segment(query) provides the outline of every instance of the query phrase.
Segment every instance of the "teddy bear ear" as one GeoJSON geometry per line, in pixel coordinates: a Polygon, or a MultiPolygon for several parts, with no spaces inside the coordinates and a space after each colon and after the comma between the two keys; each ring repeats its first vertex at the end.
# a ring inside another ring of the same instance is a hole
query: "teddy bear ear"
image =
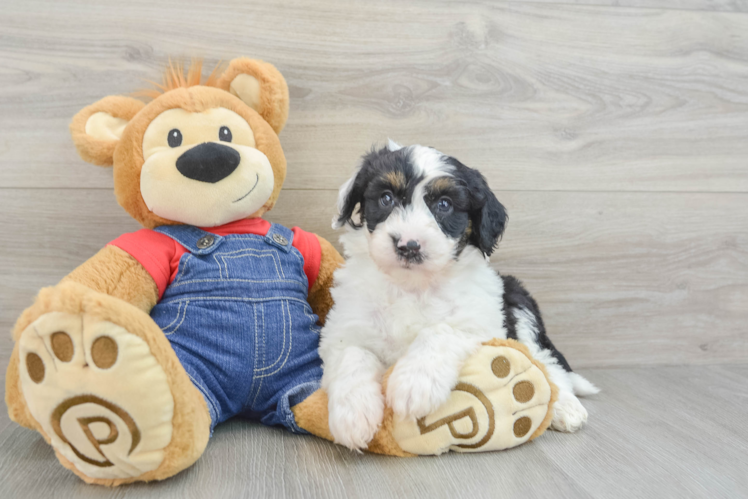
{"type": "Polygon", "coordinates": [[[85,161],[101,166],[112,166],[114,151],[128,123],[145,105],[142,101],[133,98],[121,96],[110,96],[100,100],[95,103],[84,108],[76,114],[70,125],[70,129],[73,141],[80,155],[85,161]]]}
{"type": "Polygon", "coordinates": [[[289,96],[287,84],[280,72],[272,65],[263,61],[246,58],[238,58],[231,61],[228,67],[216,83],[218,87],[230,92],[256,111],[269,123],[276,133],[280,133],[286,123],[289,107],[289,96]]]}

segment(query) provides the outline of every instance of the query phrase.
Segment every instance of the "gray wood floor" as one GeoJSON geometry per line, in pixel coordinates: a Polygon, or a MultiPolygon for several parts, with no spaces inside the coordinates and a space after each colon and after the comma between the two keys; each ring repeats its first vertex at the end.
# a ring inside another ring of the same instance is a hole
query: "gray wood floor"
{"type": "Polygon", "coordinates": [[[302,437],[244,421],[232,421],[218,428],[207,450],[196,465],[170,480],[159,483],[133,485],[114,489],[89,486],[55,463],[53,452],[35,432],[20,430],[0,416],[0,462],[2,495],[9,497],[354,497],[378,498],[399,497],[517,497],[744,497],[748,491],[748,447],[745,420],[748,397],[748,365],[713,365],[693,367],[651,367],[585,370],[581,372],[599,384],[604,392],[586,401],[591,414],[591,425],[576,435],[549,432],[532,443],[507,452],[467,455],[452,453],[438,457],[407,459],[357,454],[312,437],[302,437]]]}
{"type": "Polygon", "coordinates": [[[366,1],[136,0],[121,2],[3,0],[0,13],[0,295],[0,360],[2,379],[12,345],[7,331],[41,286],[51,285],[117,235],[138,228],[113,200],[111,171],[84,164],[74,151],[66,126],[77,110],[106,95],[132,92],[158,78],[169,57],[202,56],[209,65],[243,54],[275,63],[289,81],[292,99],[289,122],[281,137],[290,166],[285,190],[270,219],[337,239],[329,226],[337,189],[365,149],[386,139],[431,145],[484,172],[511,214],[509,228],[493,263],[500,271],[520,276],[540,302],[552,338],[575,366],[603,387],[604,393],[589,401],[591,424],[577,436],[548,433],[530,445],[505,453],[406,460],[352,454],[316,439],[297,437],[244,421],[221,426],[197,465],[168,482],[109,490],[86,486],[59,466],[43,440],[0,416],[0,496],[272,496],[474,496],[478,497],[529,496],[747,496],[748,326],[748,0],[708,0],[366,1]]]}

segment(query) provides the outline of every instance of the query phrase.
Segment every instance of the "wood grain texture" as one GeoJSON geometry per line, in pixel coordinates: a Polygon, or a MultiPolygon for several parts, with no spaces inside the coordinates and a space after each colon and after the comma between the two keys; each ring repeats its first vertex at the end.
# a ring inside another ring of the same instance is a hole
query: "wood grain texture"
{"type": "MultiPolygon", "coordinates": [[[[624,366],[642,364],[727,363],[744,362],[748,357],[748,214],[748,194],[515,192],[496,191],[509,210],[510,220],[504,239],[492,260],[497,270],[520,277],[539,302],[552,340],[576,367],[624,366]]],[[[55,284],[59,279],[121,233],[139,228],[117,205],[110,191],[97,189],[35,190],[8,190],[0,201],[0,234],[14,236],[0,239],[0,274],[7,277],[0,291],[0,328],[7,330],[40,287],[55,284]]],[[[269,219],[317,233],[337,244],[337,234],[329,227],[336,199],[336,191],[291,190],[284,192],[269,219]]]]}
{"type": "Polygon", "coordinates": [[[517,1],[531,3],[543,3],[569,5],[582,5],[608,7],[631,8],[670,9],[681,10],[710,11],[735,12],[748,12],[748,1],[744,0],[514,0],[517,1]]]}
{"type": "Polygon", "coordinates": [[[365,149],[389,136],[402,142],[430,144],[485,172],[495,186],[507,190],[748,191],[748,16],[739,13],[621,8],[558,4],[495,2],[384,2],[296,0],[282,3],[230,0],[208,5],[199,1],[51,2],[7,1],[0,22],[0,87],[0,187],[111,187],[109,174],[80,162],[68,138],[67,123],[80,108],[110,94],[130,93],[159,78],[168,56],[204,56],[209,64],[241,55],[264,58],[275,63],[288,79],[292,95],[290,121],[282,137],[290,167],[287,187],[325,189],[339,185],[365,149]]]}
{"type": "MultiPolygon", "coordinates": [[[[80,108],[110,94],[127,94],[158,78],[169,56],[203,56],[208,66],[243,54],[275,63],[290,83],[291,115],[281,138],[290,165],[285,191],[269,219],[338,240],[330,227],[336,190],[370,144],[387,139],[432,145],[483,171],[511,214],[509,228],[493,263],[497,270],[520,277],[540,302],[551,338],[581,372],[604,389],[602,394],[585,402],[591,413],[590,426],[577,435],[549,433],[529,445],[504,453],[405,460],[351,453],[323,441],[238,420],[219,427],[197,465],[163,483],[108,489],[88,486],[61,467],[38,434],[19,428],[0,411],[0,497],[744,497],[748,495],[748,432],[744,423],[748,394],[748,266],[748,0],[681,0],[381,1],[135,0],[124,2],[6,0],[0,16],[0,329],[6,333],[40,287],[51,285],[116,236],[139,228],[113,200],[111,171],[87,165],[77,157],[66,126],[80,108]]],[[[0,336],[0,383],[13,345],[8,334],[0,336]]]]}
{"type": "Polygon", "coordinates": [[[58,464],[50,447],[36,433],[9,424],[6,415],[0,416],[0,497],[153,498],[215,497],[280,498],[370,498],[437,497],[478,498],[573,497],[577,498],[744,497],[748,494],[748,431],[744,424],[748,395],[748,365],[727,366],[667,367],[586,370],[582,372],[602,388],[602,394],[583,400],[590,413],[590,425],[574,436],[550,431],[531,443],[506,452],[468,455],[453,454],[408,459],[356,454],[314,437],[302,436],[244,421],[233,421],[218,427],[204,455],[193,467],[165,482],[110,488],[88,486],[58,464]]]}

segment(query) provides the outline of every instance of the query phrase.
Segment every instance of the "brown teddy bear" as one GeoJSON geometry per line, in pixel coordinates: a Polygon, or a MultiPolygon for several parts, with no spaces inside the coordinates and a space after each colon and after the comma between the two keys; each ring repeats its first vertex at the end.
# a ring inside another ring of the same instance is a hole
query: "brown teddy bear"
{"type": "MultiPolygon", "coordinates": [[[[203,452],[214,427],[235,415],[330,439],[326,395],[318,388],[323,369],[317,351],[320,329],[331,306],[333,273],[344,261],[329,242],[312,233],[267,222],[262,217],[277,201],[286,173],[286,163],[278,135],[287,120],[289,99],[286,82],[272,64],[240,57],[232,61],[219,77],[215,72],[203,83],[200,64],[194,64],[185,78],[182,69],[171,66],[159,91],[151,91],[149,104],[130,97],[109,96],[78,112],[70,130],[81,157],[94,164],[113,167],[116,199],[145,228],[117,238],[53,287],[42,289],[33,305],[22,314],[13,330],[15,343],[6,380],[6,400],[12,420],[40,432],[53,447],[61,463],[87,482],[108,485],[167,478],[193,464],[203,452]]],[[[400,420],[389,411],[368,450],[398,456],[440,453],[447,450],[478,451],[510,448],[540,435],[549,425],[556,393],[544,370],[521,344],[496,339],[468,361],[450,401],[436,413],[416,422],[400,420]],[[516,391],[517,381],[529,381],[532,391],[516,391]]]]}

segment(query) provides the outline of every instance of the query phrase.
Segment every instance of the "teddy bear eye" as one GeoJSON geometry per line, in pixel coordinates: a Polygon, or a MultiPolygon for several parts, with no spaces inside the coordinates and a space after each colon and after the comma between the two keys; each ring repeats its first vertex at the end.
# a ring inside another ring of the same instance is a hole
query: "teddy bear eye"
{"type": "Polygon", "coordinates": [[[219,140],[222,141],[227,142],[231,142],[232,140],[232,134],[229,128],[225,126],[222,126],[219,131],[219,140]]]}
{"type": "Polygon", "coordinates": [[[180,130],[176,129],[171,129],[168,134],[168,145],[173,148],[177,147],[181,145],[183,139],[180,130]]]}

